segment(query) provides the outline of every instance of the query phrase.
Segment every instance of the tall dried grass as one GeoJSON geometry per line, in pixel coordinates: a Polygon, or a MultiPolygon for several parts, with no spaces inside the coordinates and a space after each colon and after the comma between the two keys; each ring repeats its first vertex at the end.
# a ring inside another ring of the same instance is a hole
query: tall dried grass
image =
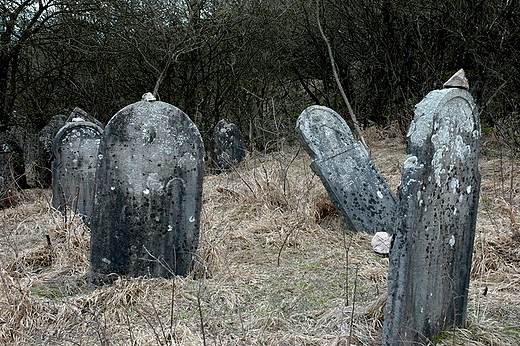
{"type": "MultiPolygon", "coordinates": [[[[0,343],[16,345],[40,344],[57,345],[379,345],[385,300],[388,258],[374,254],[369,247],[370,236],[346,232],[320,181],[310,170],[307,155],[297,148],[287,147],[279,152],[249,155],[246,162],[234,171],[206,177],[204,183],[201,239],[193,272],[186,278],[161,279],[143,278],[121,278],[110,286],[96,287],[87,282],[89,233],[78,216],[69,214],[66,218],[49,207],[49,191],[31,190],[19,206],[0,211],[0,343]]],[[[482,159],[483,183],[471,286],[468,327],[452,329],[436,339],[439,345],[511,345],[520,343],[520,278],[518,269],[518,192],[509,200],[508,185],[497,182],[497,166],[502,165],[505,174],[518,174],[517,162],[498,162],[489,156],[482,159]]],[[[400,178],[400,166],[405,155],[404,144],[394,139],[379,139],[375,133],[370,144],[372,156],[394,190],[400,178]]]]}

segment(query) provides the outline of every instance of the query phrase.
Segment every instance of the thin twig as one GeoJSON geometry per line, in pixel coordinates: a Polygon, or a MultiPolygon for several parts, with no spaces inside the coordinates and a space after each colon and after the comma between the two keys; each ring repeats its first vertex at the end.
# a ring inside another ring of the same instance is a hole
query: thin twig
{"type": "Polygon", "coordinates": [[[368,148],[361,129],[358,122],[355,114],[347,97],[343,87],[342,87],[337,68],[334,58],[331,45],[328,39],[325,34],[321,24],[319,13],[320,13],[320,0],[316,0],[317,9],[316,10],[316,17],[319,30],[322,37],[327,47],[328,54],[330,59],[332,69],[335,81],[342,97],[347,107],[356,132],[366,149],[368,148]]]}

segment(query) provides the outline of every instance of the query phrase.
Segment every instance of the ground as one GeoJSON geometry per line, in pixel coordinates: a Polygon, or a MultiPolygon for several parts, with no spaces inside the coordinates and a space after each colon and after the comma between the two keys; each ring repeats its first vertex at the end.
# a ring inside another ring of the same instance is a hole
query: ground
{"type": "MultiPolygon", "coordinates": [[[[0,211],[0,343],[15,345],[353,345],[379,345],[386,294],[387,257],[372,253],[369,235],[348,232],[333,207],[318,177],[310,171],[308,155],[297,145],[279,144],[278,150],[268,153],[250,153],[245,163],[235,171],[218,175],[206,175],[204,184],[201,241],[195,267],[190,276],[171,279],[120,279],[110,286],[97,287],[87,283],[89,232],[78,217],[70,213],[63,215],[52,209],[49,190],[25,190],[22,204],[0,211]]],[[[520,229],[517,212],[520,207],[520,167],[507,147],[489,136],[484,142],[480,164],[482,183],[468,311],[468,322],[466,328],[452,328],[436,338],[435,343],[441,345],[515,345],[520,343],[520,229]]],[[[401,167],[406,155],[405,144],[399,135],[389,139],[387,131],[373,129],[368,135],[371,156],[395,192],[399,183],[401,167]]]]}

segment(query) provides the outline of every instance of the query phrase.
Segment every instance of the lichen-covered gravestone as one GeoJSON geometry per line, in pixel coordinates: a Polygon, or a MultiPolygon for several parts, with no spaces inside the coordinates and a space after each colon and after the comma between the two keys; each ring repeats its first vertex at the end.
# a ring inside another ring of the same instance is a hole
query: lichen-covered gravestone
{"type": "Polygon", "coordinates": [[[52,148],[54,159],[52,163],[52,203],[53,207],[63,212],[68,208],[82,215],[87,224],[91,214],[94,196],[94,187],[97,164],[99,143],[103,132],[102,128],[93,123],[80,120],[78,121],[70,122],[60,129],[55,137],[52,148]]]}
{"type": "Polygon", "coordinates": [[[236,125],[222,118],[217,124],[214,129],[212,137],[212,143],[213,145],[211,153],[211,157],[215,168],[218,172],[231,170],[234,167],[240,164],[245,159],[245,152],[242,133],[236,125]]]}
{"type": "Polygon", "coordinates": [[[395,197],[384,179],[378,171],[374,163],[370,158],[363,144],[355,140],[345,120],[332,110],[322,106],[311,106],[302,112],[297,121],[296,129],[300,142],[311,157],[311,168],[321,179],[332,201],[343,216],[348,228],[354,231],[372,234],[380,231],[392,234],[395,222],[397,206],[395,197]]]}
{"type": "Polygon", "coordinates": [[[107,124],[100,144],[94,208],[91,220],[91,276],[94,282],[110,282],[112,273],[133,277],[148,275],[155,277],[167,277],[174,274],[185,275],[189,272],[198,243],[202,192],[203,162],[203,143],[198,129],[185,113],[176,107],[152,98],[151,102],[141,101],[123,108],[107,124]]]}
{"type": "Polygon", "coordinates": [[[390,265],[388,281],[388,293],[383,334],[383,345],[398,345],[425,344],[443,330],[454,325],[461,326],[465,323],[480,184],[480,176],[478,172],[478,157],[480,146],[480,125],[475,104],[469,92],[462,88],[449,88],[430,92],[416,107],[415,116],[408,133],[408,155],[404,163],[402,179],[398,194],[400,205],[394,243],[390,255],[390,265]]]}

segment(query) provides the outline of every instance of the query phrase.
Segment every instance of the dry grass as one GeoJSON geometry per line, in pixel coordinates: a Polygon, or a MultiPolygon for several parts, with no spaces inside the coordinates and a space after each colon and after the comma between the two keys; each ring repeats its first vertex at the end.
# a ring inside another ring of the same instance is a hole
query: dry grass
{"type": "MultiPolygon", "coordinates": [[[[307,154],[295,148],[288,147],[281,151],[265,155],[256,153],[248,157],[247,162],[234,172],[206,177],[204,184],[202,235],[194,271],[189,277],[170,279],[120,279],[110,286],[94,287],[87,283],[89,235],[78,217],[69,214],[66,218],[49,207],[49,191],[29,190],[20,206],[0,211],[0,344],[21,345],[346,345],[379,345],[381,335],[388,259],[371,252],[368,235],[346,233],[318,178],[310,171],[307,154]]],[[[438,338],[439,345],[511,345],[520,343],[520,243],[518,217],[520,178],[518,163],[503,157],[484,156],[481,162],[483,178],[467,329],[453,329],[438,338]]],[[[398,186],[405,149],[400,140],[383,138],[378,131],[371,134],[371,154],[393,190],[398,186]]]]}

